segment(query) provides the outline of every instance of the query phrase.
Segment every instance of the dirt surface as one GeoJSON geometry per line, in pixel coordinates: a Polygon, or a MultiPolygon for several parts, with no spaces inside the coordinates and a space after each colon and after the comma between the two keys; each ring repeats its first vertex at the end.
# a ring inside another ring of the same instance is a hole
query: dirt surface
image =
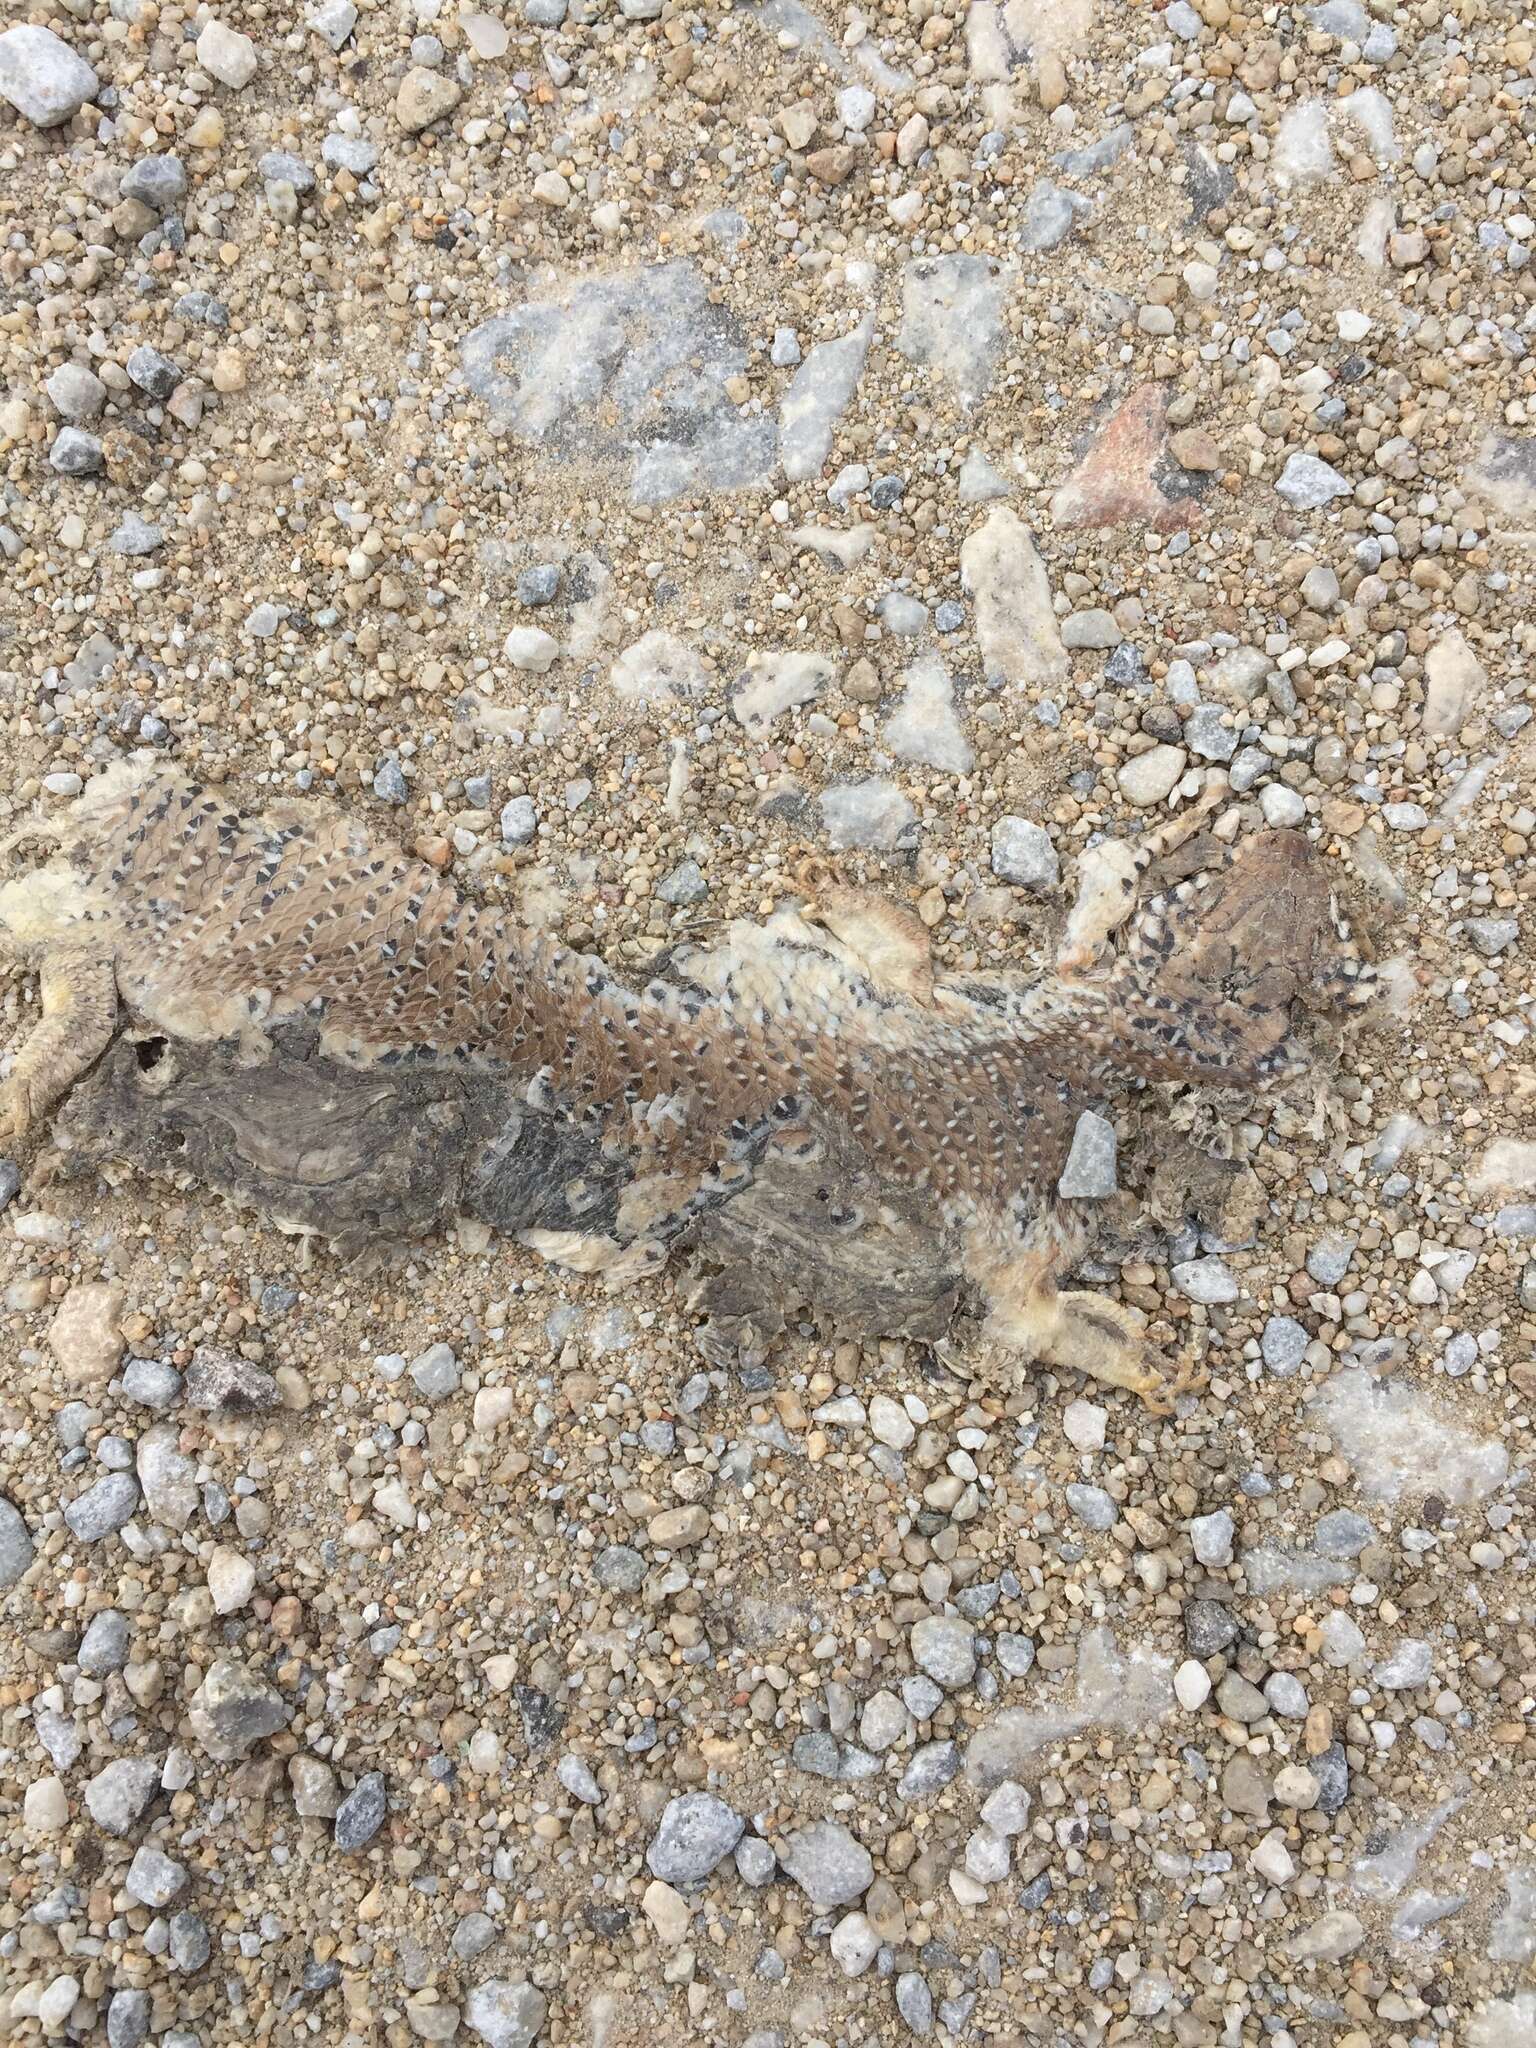
{"type": "MultiPolygon", "coordinates": [[[[611,1298],[467,1220],[363,1266],[201,1190],[120,1170],[46,1182],[30,1144],[0,1166],[0,1826],[0,2009],[6,2041],[588,2044],[1177,2043],[1179,2048],[1527,2048],[1536,2038],[1536,1686],[1531,1469],[1536,1382],[1531,541],[1536,500],[1530,192],[1536,29],[1512,6],[981,5],[802,9],[591,0],[298,9],[32,8],[79,60],[0,32],[0,833],[57,813],[101,765],[145,745],[251,805],[330,801],[633,975],[670,945],[778,904],[808,851],[914,905],[950,971],[1045,959],[1086,846],[1146,830],[1229,775],[1217,838],[1294,825],[1320,845],[1388,990],[1365,1027],[1304,1024],[1314,1071],[1260,1099],[1158,1089],[1120,1119],[1118,1186],[1082,1280],[1141,1309],[1165,1355],[1202,1354],[1212,1379],[1164,1422],[1092,1384],[899,1340],[852,1344],[799,1324],[743,1372],[700,1353],[697,1314],[663,1281],[611,1298]]],[[[38,1017],[21,972],[0,993],[0,1071],[38,1017]]]]}

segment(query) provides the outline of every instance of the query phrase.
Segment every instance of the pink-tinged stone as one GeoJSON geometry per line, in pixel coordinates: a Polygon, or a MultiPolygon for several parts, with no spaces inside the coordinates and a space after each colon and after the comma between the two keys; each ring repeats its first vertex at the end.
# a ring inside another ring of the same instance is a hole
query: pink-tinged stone
{"type": "Polygon", "coordinates": [[[1050,510],[1058,527],[1105,528],[1131,523],[1147,523],[1164,534],[1201,524],[1204,508],[1192,497],[1170,499],[1153,479],[1151,471],[1163,449],[1166,431],[1164,390],[1158,383],[1147,383],[1137,388],[1116,410],[1083,460],[1052,497],[1050,510]]]}

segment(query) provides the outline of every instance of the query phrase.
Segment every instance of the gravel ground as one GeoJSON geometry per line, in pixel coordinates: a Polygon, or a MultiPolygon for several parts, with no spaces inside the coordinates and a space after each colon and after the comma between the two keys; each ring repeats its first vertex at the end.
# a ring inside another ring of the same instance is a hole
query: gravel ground
{"type": "MultiPolygon", "coordinates": [[[[323,794],[632,970],[679,935],[771,907],[808,850],[915,903],[949,967],[1043,958],[1086,843],[1144,827],[1230,775],[1220,834],[1296,824],[1319,840],[1395,994],[1393,1014],[1343,1043],[1319,1026],[1316,1080],[1260,1104],[1190,1094],[1126,1119],[1092,1282],[1145,1310],[1165,1351],[1203,1346],[1213,1379],[1172,1421],[1037,1372],[1000,1387],[899,1341],[859,1347],[804,1330],[753,1375],[707,1370],[667,1289],[612,1300],[470,1230],[363,1272],[185,1188],[36,1185],[0,1161],[1,2011],[5,2041],[587,2044],[1176,2043],[1179,2048],[1529,2048],[1536,2039],[1536,1679],[1533,633],[1536,28],[1512,3],[908,0],[902,5],[576,0],[185,9],[171,0],[31,0],[35,22],[0,33],[0,830],[60,805],[122,748],[148,744],[253,804],[323,794]]],[[[20,1043],[36,991],[5,985],[0,1043],[20,1043]]]]}

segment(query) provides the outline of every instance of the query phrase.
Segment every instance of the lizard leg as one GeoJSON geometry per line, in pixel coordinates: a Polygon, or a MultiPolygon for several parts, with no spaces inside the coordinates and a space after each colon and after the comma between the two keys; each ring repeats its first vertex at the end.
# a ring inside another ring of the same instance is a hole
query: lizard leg
{"type": "Polygon", "coordinates": [[[1158,1368],[1146,1344],[1143,1326],[1127,1306],[1088,1290],[1057,1292],[1043,1287],[1022,1298],[997,1326],[997,1332],[1044,1362],[1134,1393],[1155,1413],[1168,1413],[1177,1386],[1158,1368]]]}
{"type": "Polygon", "coordinates": [[[1127,921],[1135,905],[1139,883],[1153,864],[1190,838],[1229,794],[1225,777],[1213,777],[1197,802],[1138,841],[1106,840],[1086,850],[1078,860],[1076,897],[1055,962],[1056,975],[1066,978],[1086,972],[1102,960],[1111,937],[1127,921]]]}
{"type": "Polygon", "coordinates": [[[805,920],[822,928],[835,939],[848,965],[865,977],[878,989],[924,1001],[931,999],[933,978],[930,937],[914,912],[876,892],[840,883],[825,862],[807,860],[795,876],[808,897],[800,913],[805,920]]]}
{"type": "Polygon", "coordinates": [[[1055,1367],[1070,1370],[1136,1394],[1153,1413],[1170,1413],[1174,1397],[1193,1381],[1187,1369],[1170,1378],[1159,1367],[1147,1343],[1142,1322],[1129,1307],[1090,1290],[1060,1290],[1056,1282],[1082,1251],[1082,1237],[1046,1231],[1020,1247],[1000,1247],[995,1236],[983,1226],[969,1234],[967,1272],[983,1293],[990,1309],[982,1333],[992,1340],[1055,1367]]]}
{"type": "Polygon", "coordinates": [[[19,1137],[26,1133],[106,1049],[117,1024],[117,988],[111,956],[68,944],[46,950],[40,968],[41,1020],[23,1045],[8,1078],[0,1087],[0,1135],[19,1137]]]}

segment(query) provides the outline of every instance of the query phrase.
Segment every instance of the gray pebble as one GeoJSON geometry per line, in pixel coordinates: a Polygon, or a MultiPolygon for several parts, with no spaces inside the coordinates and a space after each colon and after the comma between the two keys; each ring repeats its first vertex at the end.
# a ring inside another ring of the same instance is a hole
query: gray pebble
{"type": "Polygon", "coordinates": [[[176,1405],[181,1396],[183,1383],[181,1376],[174,1368],[159,1360],[144,1358],[130,1358],[122,1373],[123,1392],[128,1399],[153,1410],[166,1410],[176,1405]]]}
{"type": "Polygon", "coordinates": [[[152,2011],[152,1997],[149,1991],[123,1987],[113,1993],[106,2012],[106,2034],[107,2048],[139,2048],[148,2036],[152,2011]]]}
{"type": "Polygon", "coordinates": [[[960,1768],[959,1746],[953,1741],[946,1740],[927,1744],[915,1751],[899,1782],[898,1791],[902,1800],[912,1803],[928,1798],[953,1780],[960,1768]]]}
{"type": "Polygon", "coordinates": [[[911,1714],[920,1722],[929,1720],[943,1702],[943,1691],[930,1677],[915,1675],[902,1681],[900,1689],[903,1702],[911,1714]]]}
{"type": "Polygon", "coordinates": [[[360,1778],[338,1807],[334,1823],[333,1838],[336,1848],[344,1853],[353,1853],[365,1847],[382,1825],[387,1809],[387,1793],[386,1782],[382,1773],[373,1771],[360,1778]]]}
{"type": "Polygon", "coordinates": [[[913,2037],[925,2038],[931,2033],[934,2011],[932,1994],[925,1979],[916,1971],[905,1971],[896,1976],[895,1997],[898,2011],[913,2037]]]}
{"type": "Polygon", "coordinates": [[[143,1904],[158,1908],[168,1905],[184,1887],[187,1881],[187,1869],[150,1842],[136,1849],[124,1882],[129,1892],[143,1904]]]}
{"type": "Polygon", "coordinates": [[[826,1908],[851,1903],[867,1890],[875,1875],[869,1854],[844,1825],[822,1819],[788,1836],[783,1866],[816,1907],[826,1908]]]}
{"type": "Polygon", "coordinates": [[[518,599],[525,607],[536,608],[546,606],[554,601],[559,592],[561,573],[558,565],[550,563],[532,565],[519,574],[516,587],[518,599]]]}
{"type": "Polygon", "coordinates": [[[1097,1531],[1106,1531],[1114,1525],[1118,1512],[1114,1502],[1106,1491],[1098,1486],[1073,1482],[1065,1488],[1067,1502],[1073,1513],[1090,1528],[1097,1531]]]}
{"type": "Polygon", "coordinates": [[[1035,185],[1026,204],[1018,241],[1021,249],[1029,253],[1045,253],[1059,246],[1069,235],[1079,215],[1090,210],[1088,202],[1056,185],[1052,180],[1041,178],[1035,185]]]}
{"type": "Polygon", "coordinates": [[[1339,471],[1316,455],[1297,451],[1290,455],[1276,484],[1277,493],[1295,510],[1319,509],[1336,497],[1352,495],[1353,485],[1339,471]]]}
{"type": "Polygon", "coordinates": [[[738,1873],[744,1882],[758,1889],[771,1882],[778,1866],[776,1857],[768,1843],[757,1835],[745,1834],[735,1847],[734,1860],[738,1873]]]}
{"type": "Polygon", "coordinates": [[[473,1960],[491,1946],[497,1937],[496,1923],[486,1913],[475,1911],[464,1915],[458,1922],[451,1938],[452,1952],[461,1961],[473,1960]]]}
{"type": "Polygon", "coordinates": [[[1267,1320],[1260,1340],[1262,1357],[1268,1370],[1278,1376],[1287,1376],[1299,1368],[1310,1340],[1304,1326],[1290,1316],[1274,1315],[1267,1320]]]}
{"type": "Polygon", "coordinates": [[[180,365],[145,342],[140,342],[126,362],[127,372],[146,397],[169,397],[181,380],[180,365]]]}
{"type": "Polygon", "coordinates": [[[931,1615],[918,1620],[911,1632],[910,1646],[914,1661],[922,1672],[948,1691],[968,1685],[976,1669],[975,1632],[970,1625],[957,1616],[931,1615]]]}
{"type": "Polygon", "coordinates": [[[314,172],[304,160],[290,152],[273,150],[265,152],[258,161],[258,173],[267,183],[280,182],[290,184],[296,193],[301,195],[314,190],[316,181],[314,172]]]}
{"type": "Polygon", "coordinates": [[[409,794],[408,785],[398,760],[388,757],[379,764],[374,775],[372,785],[375,796],[384,802],[396,805],[406,803],[409,794]]]}
{"type": "Polygon", "coordinates": [[[653,1876],[677,1887],[700,1882],[736,1847],[746,1824],[725,1802],[712,1794],[699,1792],[680,1795],[668,1803],[645,1858],[653,1876]]]}
{"type": "Polygon", "coordinates": [[[1229,762],[1237,751],[1238,736],[1230,722],[1224,723],[1221,707],[1213,705],[1199,705],[1186,718],[1183,729],[1185,741],[1193,752],[1205,759],[1217,762],[1229,762]]]}
{"type": "Polygon", "coordinates": [[[1238,1636],[1238,1624],[1228,1609],[1219,1602],[1208,1600],[1193,1600],[1185,1604],[1184,1619],[1187,1646],[1192,1657],[1203,1660],[1229,1648],[1238,1636]]]}
{"type": "Polygon", "coordinates": [[[502,808],[499,821],[502,840],[505,844],[519,846],[531,841],[537,829],[537,816],[534,804],[530,797],[523,795],[512,798],[502,808]]]}
{"type": "Polygon", "coordinates": [[[661,900],[674,907],[685,907],[703,900],[708,894],[708,884],[696,861],[688,858],[656,885],[656,894],[661,900]]]}
{"type": "Polygon", "coordinates": [[[446,1398],[457,1390],[462,1379],[456,1355],[447,1344],[439,1342],[430,1346],[411,1362],[409,1369],[410,1377],[420,1393],[430,1401],[436,1402],[446,1398]]]}
{"type": "Polygon", "coordinates": [[[84,1543],[94,1543],[123,1528],[134,1515],[140,1500],[139,1482],[128,1472],[111,1472],[75,1498],[64,1510],[64,1520],[77,1539],[84,1543]]]}
{"type": "Polygon", "coordinates": [[[50,466],[59,474],[78,477],[97,473],[103,466],[102,444],[97,437],[73,426],[65,426],[56,436],[49,453],[50,466]]]}
{"type": "Polygon", "coordinates": [[[1285,1719],[1304,1719],[1310,1707],[1309,1695],[1304,1685],[1292,1672],[1272,1672],[1265,1679],[1263,1688],[1264,1696],[1273,1712],[1285,1719]]]}
{"type": "Polygon", "coordinates": [[[227,306],[205,290],[194,290],[184,294],[177,300],[175,309],[178,317],[186,321],[223,330],[228,328],[229,318],[227,306]]]}
{"type": "Polygon", "coordinates": [[[1357,1557],[1375,1538],[1375,1528],[1366,1518],[1353,1510],[1339,1509],[1326,1514],[1317,1522],[1313,1540],[1314,1546],[1320,1555],[1339,1560],[1348,1560],[1357,1557]]]}
{"type": "Polygon", "coordinates": [[[35,1554],[35,1546],[23,1516],[9,1499],[0,1494],[0,1592],[16,1583],[31,1565],[35,1554]]]}
{"type": "Polygon", "coordinates": [[[602,1792],[589,1766],[579,1756],[569,1753],[561,1758],[556,1774],[558,1781],[575,1798],[585,1804],[596,1806],[602,1802],[602,1792]]]}
{"type": "Polygon", "coordinates": [[[1517,942],[1520,932],[1519,923],[1513,918],[1478,917],[1466,919],[1464,927],[1477,951],[1487,958],[1493,958],[1517,942]]]}
{"type": "Polygon", "coordinates": [[[1221,1260],[1212,1257],[1177,1263],[1171,1269],[1174,1285],[1192,1301],[1209,1305],[1230,1303],[1238,1298],[1239,1290],[1237,1281],[1221,1260]]]}
{"type": "Polygon", "coordinates": [[[211,1950],[211,1940],[202,1917],[194,1911],[184,1910],[173,1915],[169,1924],[168,1954],[174,1967],[183,1974],[194,1974],[207,1963],[211,1950]]]}
{"type": "Polygon", "coordinates": [[[1039,888],[1054,886],[1059,878],[1059,860],[1048,833],[1038,823],[1013,815],[1008,815],[996,820],[991,833],[991,867],[995,876],[1016,886],[1039,888]]]}
{"type": "Polygon", "coordinates": [[[160,1788],[162,1767],[158,1758],[118,1758],[109,1763],[90,1780],[85,1789],[84,1800],[92,1819],[104,1832],[119,1838],[127,1836],[145,1814],[160,1788]]]}
{"type": "Polygon", "coordinates": [[[597,1555],[594,1565],[594,1576],[599,1586],[606,1590],[630,1593],[638,1591],[644,1582],[647,1568],[644,1558],[640,1552],[626,1545],[610,1545],[597,1555]]]}
{"type": "Polygon", "coordinates": [[[1216,1698],[1221,1711],[1232,1719],[1248,1724],[1267,1718],[1270,1710],[1265,1696],[1254,1686],[1235,1671],[1229,1671],[1222,1678],[1216,1689],[1216,1698]]]}
{"type": "Polygon", "coordinates": [[[1308,1758],[1307,1765],[1320,1785],[1318,1807],[1324,1814],[1331,1816],[1337,1813],[1348,1799],[1350,1788],[1350,1771],[1343,1743],[1336,1741],[1320,1756],[1308,1758]]]}
{"type": "Polygon", "coordinates": [[[21,1183],[21,1172],[16,1162],[8,1158],[0,1158],[0,1213],[7,1209],[20,1191],[21,1183]]]}
{"type": "Polygon", "coordinates": [[[130,1627],[125,1614],[110,1607],[97,1613],[89,1623],[81,1640],[76,1660],[81,1670],[92,1676],[100,1676],[122,1669],[129,1659],[130,1627]]]}
{"type": "Polygon", "coordinates": [[[1213,1568],[1225,1566],[1232,1561],[1234,1528],[1233,1519],[1229,1510],[1222,1508],[1204,1516],[1194,1518],[1189,1527],[1195,1556],[1200,1563],[1213,1568]]]}
{"type": "Polygon", "coordinates": [[[162,528],[147,521],[135,511],[129,510],[110,537],[109,545],[113,553],[132,558],[144,557],[153,553],[163,544],[164,536],[162,528]]]}
{"type": "Polygon", "coordinates": [[[356,177],[365,177],[376,167],[378,152],[376,145],[362,138],[333,133],[326,136],[322,144],[322,159],[331,169],[344,169],[356,177]]]}
{"type": "Polygon", "coordinates": [[[1388,1690],[1411,1690],[1428,1684],[1433,1673],[1433,1652],[1429,1641],[1408,1638],[1398,1645],[1391,1656],[1376,1665],[1372,1674],[1377,1684],[1388,1690]]]}
{"type": "Polygon", "coordinates": [[[1034,1666],[1036,1647],[1033,1639],[1021,1634],[1003,1634],[996,1639],[995,1648],[998,1663],[1009,1677],[1023,1677],[1034,1666]]]}
{"type": "Polygon", "coordinates": [[[162,214],[177,206],[187,193],[188,183],[183,162],[175,155],[151,155],[140,159],[125,172],[119,184],[120,193],[125,198],[137,201],[162,214]]]}
{"type": "Polygon", "coordinates": [[[1348,1271],[1357,1241],[1336,1233],[1324,1237],[1308,1251],[1305,1261],[1306,1271],[1319,1285],[1328,1288],[1336,1287],[1348,1271]]]}
{"type": "Polygon", "coordinates": [[[1103,1199],[1117,1192],[1117,1141],[1114,1126],[1103,1117],[1092,1111],[1084,1111],[1078,1117],[1068,1158],[1058,1183],[1058,1194],[1064,1198],[1103,1199]]]}
{"type": "Polygon", "coordinates": [[[525,1980],[488,1979],[470,1990],[462,2014],[471,2031],[489,2048],[531,2048],[543,2028],[549,2004],[544,1994],[525,1980]]]}
{"type": "Polygon", "coordinates": [[[565,22],[569,0],[524,0],[524,17],[530,24],[545,27],[559,27],[565,22]]]}

